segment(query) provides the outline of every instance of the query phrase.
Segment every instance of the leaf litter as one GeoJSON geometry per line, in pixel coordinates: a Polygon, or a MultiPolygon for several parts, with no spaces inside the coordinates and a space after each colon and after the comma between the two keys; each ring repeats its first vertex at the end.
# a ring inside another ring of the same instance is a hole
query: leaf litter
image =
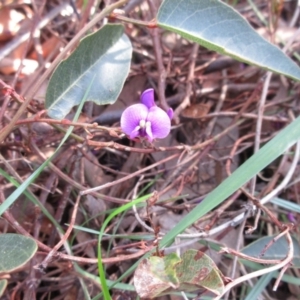
{"type": "MultiPolygon", "coordinates": [[[[96,259],[96,233],[111,210],[147,192],[157,191],[157,200],[115,217],[108,227],[102,244],[108,280],[117,280],[138,258],[129,256],[143,249],[155,247],[161,236],[170,229],[222,181],[253,153],[258,104],[262,87],[260,83],[264,75],[261,70],[199,47],[196,57],[192,58],[193,44],[176,34],[161,31],[161,59],[165,72],[164,94],[168,105],[176,109],[184,103],[191,104],[182,108],[172,126],[171,134],[165,139],[154,142],[153,146],[143,142],[130,140],[121,133],[119,121],[124,108],[138,102],[142,91],[151,87],[156,91],[157,105],[162,105],[160,81],[162,77],[152,29],[125,23],[125,32],[133,45],[133,57],[130,72],[117,103],[101,107],[87,102],[74,131],[75,136],[67,141],[53,161],[57,169],[47,168],[28,189],[66,231],[71,221],[74,204],[79,190],[103,186],[98,192],[83,196],[77,214],[74,230],[68,239],[70,249],[69,258],[53,259],[43,273],[35,267],[62,238],[53,222],[23,195],[0,221],[1,233],[28,233],[45,246],[21,271],[10,275],[8,288],[4,289],[2,298],[30,299],[84,299],[80,279],[92,298],[100,293],[99,283],[88,278],[87,274],[97,275],[96,264],[84,259],[96,259]],[[221,134],[221,138],[196,150],[189,149],[221,134]],[[72,256],[78,258],[83,273],[74,270],[72,256]],[[103,143],[102,147],[88,147],[87,139],[103,143]],[[30,292],[26,287],[33,279],[36,283],[30,292]],[[141,149],[137,152],[124,151],[125,147],[141,149]],[[110,184],[117,180],[122,182],[106,188],[104,184],[110,184]],[[129,259],[117,259],[127,255],[129,259]],[[231,131],[226,130],[235,123],[231,131]],[[20,225],[13,226],[15,221],[20,225]]],[[[0,22],[5,30],[0,33],[2,55],[8,48],[8,53],[0,64],[0,79],[16,90],[19,95],[26,97],[33,84],[74,35],[79,21],[83,24],[89,22],[89,14],[104,7],[97,7],[90,0],[85,8],[80,0],[74,8],[47,0],[39,6],[30,1],[22,4],[3,3],[0,12],[6,16],[0,22]],[[34,13],[46,23],[38,28],[38,38],[26,23],[35,24],[34,13]],[[27,32],[31,38],[22,43],[18,38],[27,32]],[[54,16],[51,20],[45,19],[50,13],[54,16]],[[72,13],[65,13],[66,6],[72,13]],[[17,14],[7,14],[9,10],[17,14]]],[[[206,233],[232,219],[245,207],[247,195],[241,192],[201,219],[185,232],[189,239],[179,237],[174,245],[155,255],[142,261],[136,272],[145,277],[149,271],[148,262],[166,260],[173,256],[176,249],[182,256],[176,256],[176,263],[186,260],[187,249],[196,249],[213,258],[212,269],[232,278],[231,266],[235,267],[236,274],[241,274],[244,269],[235,265],[234,261],[215,251],[220,245],[239,250],[266,235],[278,234],[278,229],[271,219],[263,218],[259,225],[258,235],[243,235],[243,228],[227,227],[205,239],[193,237],[199,233],[206,233]]],[[[0,167],[11,176],[23,182],[43,161],[42,154],[53,152],[69,125],[67,121],[55,124],[47,116],[38,114],[44,109],[45,89],[41,89],[32,100],[14,129],[1,145],[0,167]]],[[[299,84],[273,75],[268,91],[261,133],[263,144],[290,121],[291,114],[298,114],[299,101],[297,97],[299,84]]],[[[258,179],[257,188],[262,195],[274,187],[287,171],[291,162],[287,159],[283,164],[279,159],[263,170],[258,179]]],[[[277,30],[281,41],[296,33],[297,23],[292,24],[296,4],[292,1],[283,4],[277,16],[277,30]]],[[[7,97],[5,88],[0,98],[1,108],[0,113],[1,129],[9,123],[23,98],[7,97]]],[[[134,19],[146,21],[154,19],[148,5],[155,1],[132,1],[125,8],[127,15],[134,19]]],[[[236,7],[254,26],[256,30],[265,32],[269,30],[245,1],[239,1],[236,7]]],[[[112,290],[112,299],[136,299],[132,273],[123,280],[128,289],[118,287],[112,290]]],[[[298,295],[294,284],[284,282],[275,295],[269,286],[264,292],[275,299],[298,295]]],[[[0,177],[1,203],[15,190],[14,185],[6,178],[0,177]]],[[[299,204],[298,185],[296,181],[279,196],[299,204]]],[[[287,212],[284,208],[269,204],[268,208],[279,218],[285,220],[287,212]]],[[[242,291],[233,288],[230,298],[243,299],[242,291]]],[[[193,295],[209,292],[210,287],[193,289],[193,295]]],[[[174,282],[167,287],[180,293],[180,288],[174,282]]],[[[262,4],[259,9],[267,15],[268,7],[262,4]]],[[[299,46],[296,40],[290,50],[298,51],[299,46]]],[[[175,299],[173,294],[158,299],[175,299]]],[[[255,220],[249,218],[246,225],[251,226],[255,220]]],[[[297,167],[293,180],[299,176],[297,167]]],[[[1,287],[7,283],[0,280],[1,287]]]]}

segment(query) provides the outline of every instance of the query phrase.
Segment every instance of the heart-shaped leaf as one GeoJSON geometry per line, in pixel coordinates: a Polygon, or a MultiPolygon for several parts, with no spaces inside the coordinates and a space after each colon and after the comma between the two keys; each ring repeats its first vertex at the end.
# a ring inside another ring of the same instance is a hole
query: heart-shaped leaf
{"type": "Polygon", "coordinates": [[[37,245],[35,241],[31,238],[16,234],[2,234],[0,237],[0,273],[9,273],[15,271],[20,268],[28,262],[33,256],[37,250],[37,245]]]}
{"type": "Polygon", "coordinates": [[[210,257],[199,251],[195,250],[187,250],[180,259],[174,252],[164,257],[153,256],[142,260],[135,271],[134,278],[134,284],[137,292],[140,297],[152,299],[159,296],[168,294],[175,291],[179,291],[190,292],[199,290],[204,291],[208,290],[219,296],[223,292],[224,286],[220,273],[220,272],[210,257]]]}
{"type": "Polygon", "coordinates": [[[279,73],[300,81],[300,68],[277,47],[269,43],[256,32],[242,16],[231,7],[223,2],[216,0],[184,0],[164,0],[159,10],[157,18],[158,26],[178,33],[184,37],[198,43],[207,48],[232,57],[238,60],[278,73],[279,73]]]}
{"type": "Polygon", "coordinates": [[[66,116],[73,106],[78,105],[82,99],[88,86],[92,79],[96,75],[93,85],[91,87],[87,101],[93,101],[99,105],[110,104],[115,102],[122,88],[129,71],[132,52],[132,46],[127,36],[123,34],[123,26],[108,24],[96,32],[84,38],[80,43],[78,47],[66,60],[62,61],[53,74],[49,83],[46,94],[46,106],[48,115],[52,118],[57,119],[61,119],[66,116]]]}
{"type": "Polygon", "coordinates": [[[0,298],[2,296],[6,288],[7,284],[7,280],[3,279],[4,280],[0,280],[0,298]]]}
{"type": "Polygon", "coordinates": [[[223,281],[220,275],[221,273],[211,258],[205,254],[199,251],[195,250],[188,250],[181,257],[182,261],[176,265],[176,273],[180,282],[181,290],[188,291],[192,291],[198,289],[205,289],[210,291],[219,296],[223,292],[224,286],[223,281]]]}
{"type": "MultiPolygon", "coordinates": [[[[284,236],[280,238],[276,241],[271,241],[277,236],[265,236],[248,245],[240,251],[249,256],[260,258],[268,260],[272,260],[276,259],[281,260],[287,256],[288,252],[288,245],[287,241],[284,236]],[[263,249],[271,242],[272,242],[271,246],[265,251],[263,256],[261,256],[263,249]]],[[[293,245],[294,248],[293,263],[290,267],[295,267],[300,268],[300,247],[299,243],[295,237],[292,237],[293,245]]]]}

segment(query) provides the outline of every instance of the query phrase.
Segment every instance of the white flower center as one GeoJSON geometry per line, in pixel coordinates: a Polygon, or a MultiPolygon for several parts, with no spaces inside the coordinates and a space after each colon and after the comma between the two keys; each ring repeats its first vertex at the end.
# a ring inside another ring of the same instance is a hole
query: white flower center
{"type": "Polygon", "coordinates": [[[146,127],[148,122],[147,122],[144,120],[140,120],[139,126],[141,127],[139,128],[145,128],[146,127]]]}

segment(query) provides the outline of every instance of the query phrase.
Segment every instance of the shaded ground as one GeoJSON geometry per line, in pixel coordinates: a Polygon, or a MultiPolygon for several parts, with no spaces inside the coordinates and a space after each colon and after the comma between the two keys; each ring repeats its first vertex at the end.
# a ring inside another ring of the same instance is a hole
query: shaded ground
{"type": "MultiPolygon", "coordinates": [[[[15,232],[32,235],[39,243],[39,250],[32,261],[20,271],[10,275],[8,287],[1,299],[84,299],[84,287],[92,298],[100,293],[99,282],[90,276],[97,275],[97,232],[110,210],[146,193],[156,191],[155,197],[143,208],[118,215],[109,225],[107,231],[110,235],[103,238],[102,250],[108,279],[116,280],[141,256],[156,244],[159,235],[169,231],[210,192],[253,153],[255,136],[260,135],[262,145],[299,114],[299,84],[274,74],[268,87],[261,130],[257,129],[257,113],[262,94],[266,72],[212,52],[186,41],[175,34],[126,23],[125,32],[130,38],[134,50],[130,74],[116,104],[100,107],[88,102],[73,133],[85,139],[84,144],[73,138],[67,141],[53,161],[28,189],[65,231],[72,222],[72,215],[79,190],[100,186],[101,190],[81,198],[75,221],[76,226],[68,239],[70,250],[60,245],[61,256],[47,262],[43,270],[36,268],[61,239],[57,229],[38,207],[22,195],[0,220],[0,233],[15,232]],[[153,146],[143,142],[129,140],[120,130],[119,120],[122,112],[126,107],[139,101],[140,94],[147,88],[154,88],[158,104],[164,108],[171,106],[175,112],[171,133],[167,138],[155,142],[153,146]],[[80,269],[75,267],[73,260],[79,261],[80,269]],[[92,232],[83,231],[82,228],[96,231],[92,232]],[[96,121],[100,126],[92,125],[96,121]]],[[[47,66],[80,28],[90,20],[90,16],[104,7],[106,0],[99,5],[89,0],[84,10],[82,2],[33,1],[29,3],[2,1],[0,5],[0,58],[0,79],[17,92],[11,96],[7,95],[8,88],[2,89],[0,114],[1,128],[8,124],[20,106],[18,95],[26,98],[35,81],[44,73],[47,66]],[[46,22],[38,31],[33,30],[42,20],[46,22]],[[19,37],[28,34],[23,43],[19,37]]],[[[0,167],[21,183],[56,149],[64,134],[61,128],[68,128],[63,122],[55,124],[45,115],[38,115],[44,108],[44,100],[47,83],[47,79],[35,95],[14,129],[0,145],[0,167]]],[[[240,190],[216,210],[201,218],[188,232],[193,237],[195,233],[205,233],[214,228],[220,228],[215,235],[198,243],[200,237],[191,244],[184,239],[179,240],[181,252],[188,248],[200,249],[212,257],[226,277],[238,277],[248,271],[244,266],[236,265],[233,260],[216,253],[208,242],[214,241],[238,250],[261,236],[277,234],[279,230],[269,218],[262,216],[257,230],[248,236],[243,234],[245,226],[253,226],[254,219],[248,219],[242,226],[222,228],[222,224],[243,211],[249,195],[240,190]]],[[[270,25],[268,29],[247,1],[239,1],[236,7],[256,30],[275,43],[288,41],[299,25],[295,1],[268,4],[264,1],[254,1],[260,13],[270,25]]],[[[276,187],[289,170],[290,162],[286,156],[266,168],[258,177],[256,188],[260,198],[276,187]]],[[[160,1],[130,1],[125,8],[126,16],[138,20],[149,21],[154,19],[160,1]]],[[[277,293],[272,292],[272,286],[266,288],[261,299],[297,299],[300,287],[282,282],[277,293]]],[[[280,221],[299,222],[299,215],[292,215],[272,204],[266,205],[280,221]]],[[[298,183],[287,187],[280,197],[299,204],[298,183]]],[[[14,191],[15,186],[0,176],[1,203],[14,191]]],[[[112,299],[136,299],[136,293],[115,288],[112,299]]],[[[246,283],[242,288],[233,289],[227,299],[244,299],[246,283]]],[[[299,51],[299,40],[296,39],[288,54],[299,51]]],[[[132,274],[121,281],[132,287],[132,274]]],[[[286,273],[296,278],[300,277],[298,269],[286,273]]],[[[182,296],[164,296],[159,299],[182,299],[182,296]]],[[[298,176],[298,169],[293,176],[298,176]]]]}

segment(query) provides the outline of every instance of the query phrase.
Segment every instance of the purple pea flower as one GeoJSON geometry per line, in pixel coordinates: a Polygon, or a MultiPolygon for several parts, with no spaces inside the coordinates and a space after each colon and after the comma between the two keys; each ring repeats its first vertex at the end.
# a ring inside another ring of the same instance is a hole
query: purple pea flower
{"type": "Polygon", "coordinates": [[[142,103],[132,105],[125,109],[121,117],[121,127],[124,133],[128,135],[132,139],[138,137],[147,138],[150,143],[156,138],[161,139],[166,137],[170,133],[171,125],[171,120],[173,116],[173,111],[171,108],[166,112],[160,108],[155,104],[154,97],[154,89],[146,89],[142,94],[140,99],[142,103]]]}
{"type": "Polygon", "coordinates": [[[294,223],[295,225],[297,222],[297,221],[294,214],[290,212],[287,214],[287,216],[290,222],[294,223]]]}

